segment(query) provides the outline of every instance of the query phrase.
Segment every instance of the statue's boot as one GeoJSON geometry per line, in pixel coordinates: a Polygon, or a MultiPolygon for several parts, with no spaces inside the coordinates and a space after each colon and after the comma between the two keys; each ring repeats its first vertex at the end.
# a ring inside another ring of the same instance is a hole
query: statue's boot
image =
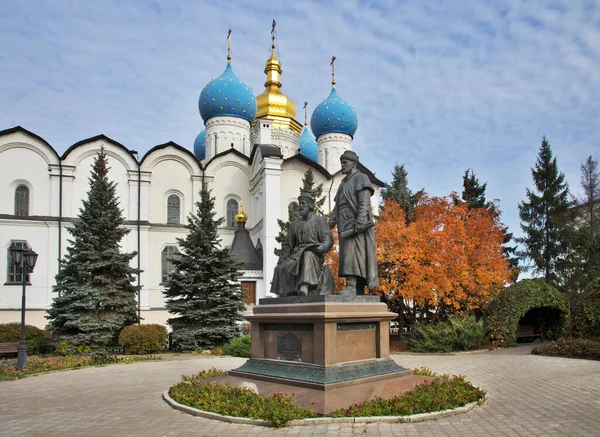
{"type": "Polygon", "coordinates": [[[356,296],[357,294],[357,277],[355,276],[347,276],[346,279],[346,284],[345,288],[344,288],[337,293],[338,296],[356,296]]]}
{"type": "Polygon", "coordinates": [[[306,284],[301,284],[297,295],[300,296],[308,296],[308,285],[306,284]]]}

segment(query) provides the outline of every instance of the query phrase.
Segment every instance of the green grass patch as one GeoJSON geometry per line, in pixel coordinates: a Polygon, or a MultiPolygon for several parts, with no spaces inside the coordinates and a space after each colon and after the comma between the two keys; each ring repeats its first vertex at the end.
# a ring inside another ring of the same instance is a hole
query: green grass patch
{"type": "Polygon", "coordinates": [[[23,371],[17,371],[17,359],[15,358],[0,360],[0,377],[15,377],[20,378],[25,376],[60,370],[76,369],[84,367],[123,363],[130,363],[138,361],[156,360],[160,358],[153,356],[138,356],[122,357],[111,355],[94,353],[83,355],[75,355],[48,357],[28,357],[26,369],[23,371]]]}
{"type": "MultiPolygon", "coordinates": [[[[180,383],[171,387],[168,395],[177,402],[197,409],[235,417],[246,417],[264,420],[274,427],[281,427],[291,420],[319,417],[310,408],[293,406],[292,397],[277,393],[269,397],[259,395],[250,389],[242,387],[230,387],[223,384],[213,384],[203,381],[207,378],[227,375],[227,372],[211,369],[192,376],[183,376],[180,383]]],[[[375,398],[360,404],[356,404],[347,409],[337,410],[328,416],[334,417],[383,416],[403,416],[458,408],[473,402],[481,401],[485,396],[485,391],[475,387],[461,376],[437,375],[426,369],[418,369],[415,374],[436,377],[432,382],[420,384],[413,390],[389,399],[375,398]]]]}
{"type": "Polygon", "coordinates": [[[541,355],[583,358],[600,360],[600,339],[585,339],[565,338],[554,341],[554,342],[537,347],[532,350],[532,354],[541,355]]]}

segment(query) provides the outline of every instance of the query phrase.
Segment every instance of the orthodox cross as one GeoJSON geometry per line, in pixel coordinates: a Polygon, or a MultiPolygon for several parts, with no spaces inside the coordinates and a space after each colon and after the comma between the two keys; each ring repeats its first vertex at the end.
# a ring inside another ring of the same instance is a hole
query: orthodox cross
{"type": "Polygon", "coordinates": [[[231,32],[233,32],[229,28],[227,37],[228,53],[227,60],[230,61],[231,59],[231,43],[230,45],[231,39],[230,41],[231,32]]]}
{"type": "Polygon", "coordinates": [[[332,68],[332,86],[335,86],[335,76],[334,67],[334,63],[336,59],[336,57],[334,56],[332,56],[332,59],[330,64],[332,68]]]}

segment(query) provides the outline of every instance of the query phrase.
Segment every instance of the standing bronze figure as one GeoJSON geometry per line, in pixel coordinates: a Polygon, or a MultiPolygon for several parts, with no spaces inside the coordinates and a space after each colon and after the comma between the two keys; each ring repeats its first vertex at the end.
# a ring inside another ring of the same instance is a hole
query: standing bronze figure
{"type": "Polygon", "coordinates": [[[375,192],[367,175],[361,172],[358,168],[359,159],[356,153],[351,151],[345,151],[340,157],[342,172],[345,176],[340,185],[335,198],[335,206],[329,224],[331,228],[337,225],[339,238],[339,277],[346,277],[346,287],[337,294],[340,295],[363,295],[365,287],[375,287],[379,285],[376,255],[376,247],[374,231],[374,222],[370,199],[375,192]]]}

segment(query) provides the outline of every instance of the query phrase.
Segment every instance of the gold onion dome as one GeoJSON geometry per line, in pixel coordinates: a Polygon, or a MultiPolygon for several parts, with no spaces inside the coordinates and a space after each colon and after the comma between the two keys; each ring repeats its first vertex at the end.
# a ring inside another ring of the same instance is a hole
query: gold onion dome
{"type": "Polygon", "coordinates": [[[275,44],[272,44],[272,48],[271,56],[266,63],[264,72],[267,77],[265,84],[265,89],[263,93],[256,97],[257,106],[256,119],[265,118],[272,120],[272,124],[274,128],[287,128],[292,130],[298,134],[302,132],[302,125],[293,118],[296,116],[296,106],[293,101],[281,92],[282,84],[280,80],[280,76],[282,72],[281,64],[275,53],[275,44]]]}
{"type": "Polygon", "coordinates": [[[242,204],[240,207],[239,212],[235,215],[235,219],[237,223],[246,223],[248,218],[248,216],[244,213],[242,204]]]}

